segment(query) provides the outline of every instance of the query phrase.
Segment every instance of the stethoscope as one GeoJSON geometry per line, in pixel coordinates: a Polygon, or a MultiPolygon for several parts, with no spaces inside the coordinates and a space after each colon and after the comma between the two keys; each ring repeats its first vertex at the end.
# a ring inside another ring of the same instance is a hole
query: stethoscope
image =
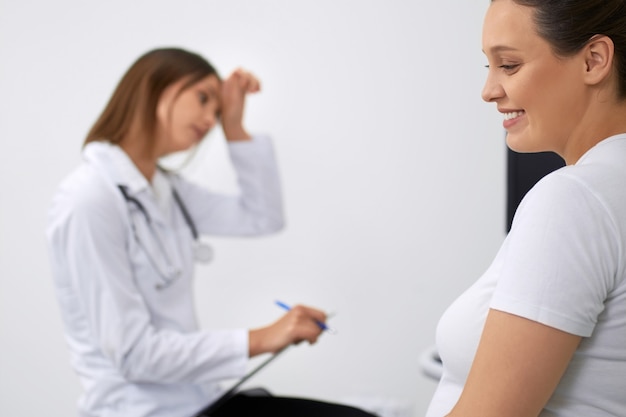
{"type": "MultiPolygon", "coordinates": [[[[149,228],[154,240],[159,248],[160,254],[167,264],[164,268],[162,265],[145,246],[139,238],[135,229],[135,237],[146,254],[150,262],[163,278],[162,282],[156,285],[156,289],[162,289],[167,287],[180,277],[183,271],[179,268],[175,267],[170,256],[164,245],[162,240],[153,226],[151,217],[143,204],[137,199],[129,194],[126,186],[122,185],[117,185],[126,201],[135,205],[146,219],[149,228]]],[[[172,188],[172,194],[177,205],[181,211],[185,221],[190,230],[194,240],[193,249],[194,259],[199,262],[206,263],[210,262],[214,256],[213,249],[206,242],[202,242],[200,238],[195,224],[181,198],[174,188],[172,188]]]]}

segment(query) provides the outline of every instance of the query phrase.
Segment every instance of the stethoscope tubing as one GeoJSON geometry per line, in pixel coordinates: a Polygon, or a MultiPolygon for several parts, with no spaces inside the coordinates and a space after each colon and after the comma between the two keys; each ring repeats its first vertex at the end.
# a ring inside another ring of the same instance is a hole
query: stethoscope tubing
{"type": "Polygon", "coordinates": [[[191,217],[185,205],[176,190],[172,187],[172,193],[175,200],[180,209],[187,224],[190,230],[195,241],[199,240],[199,235],[196,226],[191,217]]]}
{"type": "MultiPolygon", "coordinates": [[[[152,224],[152,220],[145,206],[136,198],[130,195],[126,186],[118,184],[118,188],[127,202],[135,205],[145,218],[148,224],[150,231],[169,267],[165,268],[154,257],[139,237],[135,226],[132,222],[133,231],[136,239],[146,254],[150,262],[162,277],[162,283],[156,285],[156,289],[162,289],[168,286],[181,275],[181,271],[173,266],[173,262],[160,237],[152,224]]],[[[194,240],[194,248],[196,259],[200,253],[201,260],[207,262],[212,258],[212,252],[210,246],[199,243],[199,233],[193,220],[181,198],[174,188],[172,188],[172,193],[175,201],[181,212],[194,240]]]]}
{"type": "MultiPolygon", "coordinates": [[[[192,237],[196,240],[199,238],[199,234],[197,230],[196,226],[187,209],[185,205],[179,195],[173,187],[172,189],[172,193],[175,200],[178,206],[182,213],[186,223],[192,233],[192,237]]],[[[126,186],[122,185],[117,185],[123,195],[124,199],[128,202],[133,203],[142,213],[142,215],[146,218],[147,222],[151,225],[151,218],[148,212],[142,203],[137,199],[129,194],[126,186]]]]}

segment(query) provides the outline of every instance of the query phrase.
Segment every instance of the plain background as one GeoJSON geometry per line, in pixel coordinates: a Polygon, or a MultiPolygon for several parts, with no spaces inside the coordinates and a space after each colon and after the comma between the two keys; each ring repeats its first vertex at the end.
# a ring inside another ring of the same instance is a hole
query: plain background
{"type": "MultiPolygon", "coordinates": [[[[273,301],[310,304],[337,313],[330,323],[339,334],[323,336],[316,346],[301,345],[290,349],[252,381],[279,394],[309,396],[336,401],[360,401],[408,408],[415,417],[423,415],[437,383],[422,374],[418,357],[434,342],[436,322],[446,307],[487,268],[505,234],[505,150],[501,118],[494,105],[481,101],[486,60],[481,52],[481,25],[489,1],[277,0],[166,1],[0,0],[0,339],[0,416],[72,416],[81,387],[71,370],[48,265],[45,232],[47,208],[59,182],[79,163],[82,140],[105,104],[121,75],[140,54],[157,46],[179,46],[198,52],[212,61],[224,77],[239,65],[254,71],[262,81],[263,92],[250,98],[245,118],[250,131],[270,134],[275,142],[284,183],[288,226],[280,235],[257,239],[208,239],[216,250],[216,262],[198,268],[196,298],[200,321],[205,328],[254,327],[273,321],[282,314],[273,301]]],[[[220,131],[212,133],[183,172],[217,190],[233,191],[233,180],[220,131]]]]}

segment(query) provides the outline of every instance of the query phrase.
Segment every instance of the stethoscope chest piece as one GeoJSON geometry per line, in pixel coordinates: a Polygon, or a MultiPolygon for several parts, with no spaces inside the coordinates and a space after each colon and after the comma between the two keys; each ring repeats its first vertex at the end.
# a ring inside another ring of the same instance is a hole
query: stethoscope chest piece
{"type": "Polygon", "coordinates": [[[212,247],[208,244],[199,240],[194,241],[193,249],[194,259],[198,262],[203,263],[207,263],[211,262],[214,258],[214,251],[212,247]]]}

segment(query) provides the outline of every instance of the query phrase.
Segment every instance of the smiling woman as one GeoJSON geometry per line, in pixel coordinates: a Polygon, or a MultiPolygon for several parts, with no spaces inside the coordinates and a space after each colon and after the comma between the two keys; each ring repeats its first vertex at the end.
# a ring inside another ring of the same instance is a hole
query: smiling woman
{"type": "MultiPolygon", "coordinates": [[[[483,100],[498,103],[498,109],[505,117],[503,125],[508,132],[507,143],[513,150],[520,152],[532,152],[550,150],[563,155],[566,150],[570,135],[586,112],[588,104],[584,97],[587,92],[583,78],[588,75],[579,69],[584,60],[583,56],[573,57],[565,59],[555,55],[551,44],[527,28],[528,24],[532,22],[533,8],[520,6],[514,7],[503,7],[507,3],[496,2],[489,10],[483,30],[483,46],[491,67],[483,92],[483,100]]],[[[582,154],[578,151],[571,157],[574,161],[582,154]]]]}
{"type": "Polygon", "coordinates": [[[488,270],[446,310],[437,327],[437,343],[443,366],[443,375],[426,416],[431,417],[453,416],[518,417],[622,416],[626,407],[626,268],[626,187],[626,94],[626,2],[620,0],[493,0],[484,19],[482,48],[489,62],[489,72],[482,95],[484,100],[495,104],[503,116],[509,148],[522,152],[553,151],[562,157],[568,165],[547,175],[528,192],[520,204],[507,237],[488,270]]]}
{"type": "MultiPolygon", "coordinates": [[[[277,165],[269,138],[250,135],[243,126],[243,113],[246,95],[260,90],[257,78],[241,68],[222,82],[213,67],[202,57],[181,49],[170,48],[151,51],[139,58],[124,75],[103,112],[86,138],[82,164],[62,182],[52,204],[47,232],[51,255],[53,276],[75,371],[80,376],[86,390],[79,403],[80,416],[110,416],[161,417],[203,415],[202,410],[220,396],[219,381],[244,376],[248,357],[280,351],[289,345],[305,341],[314,344],[324,329],[325,313],[312,307],[295,306],[274,323],[258,329],[198,330],[192,296],[194,261],[208,260],[199,240],[201,234],[244,236],[271,234],[283,228],[282,197],[277,165]],[[157,166],[160,157],[195,146],[220,121],[241,189],[240,195],[214,194],[174,173],[164,171],[157,166]]],[[[210,415],[216,416],[245,415],[289,415],[369,416],[356,408],[308,400],[235,395],[210,415]]]]}

